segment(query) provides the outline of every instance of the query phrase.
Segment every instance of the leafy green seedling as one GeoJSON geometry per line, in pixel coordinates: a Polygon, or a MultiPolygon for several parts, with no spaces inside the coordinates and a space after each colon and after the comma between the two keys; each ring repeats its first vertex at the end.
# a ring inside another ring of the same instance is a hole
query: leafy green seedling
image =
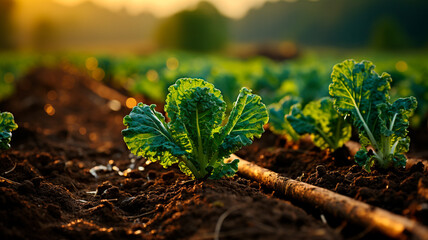
{"type": "Polygon", "coordinates": [[[6,150],[10,148],[10,143],[12,135],[12,131],[17,129],[18,127],[14,120],[14,116],[9,112],[2,112],[4,113],[0,113],[0,149],[2,150],[6,150]]]}
{"type": "Polygon", "coordinates": [[[286,117],[286,118],[296,132],[301,135],[306,134],[311,134],[315,145],[323,149],[329,148],[333,151],[342,146],[345,142],[349,140],[351,136],[352,129],[350,124],[346,123],[344,119],[336,111],[333,106],[333,100],[327,97],[319,100],[310,102],[301,110],[300,104],[294,105],[291,109],[291,114],[286,117]]]}
{"type": "Polygon", "coordinates": [[[293,128],[288,121],[287,118],[291,111],[292,106],[299,103],[300,101],[298,98],[290,96],[286,96],[281,99],[279,103],[274,103],[270,105],[268,109],[269,113],[269,123],[271,131],[276,134],[286,136],[287,139],[296,142],[300,137],[293,128]]]}
{"type": "Polygon", "coordinates": [[[385,73],[378,75],[374,70],[375,66],[370,61],[363,61],[358,63],[353,60],[347,60],[334,66],[331,77],[333,82],[329,87],[329,93],[335,100],[334,105],[338,112],[343,115],[351,117],[353,126],[357,127],[362,147],[355,156],[356,162],[366,170],[369,171],[374,164],[381,168],[405,166],[407,160],[404,154],[409,150],[410,139],[407,137],[409,122],[409,118],[417,105],[417,100],[413,97],[401,98],[390,104],[390,84],[392,80],[389,74],[385,73]],[[371,146],[370,150],[366,149],[371,146]]]}
{"type": "Polygon", "coordinates": [[[165,168],[177,163],[181,171],[198,179],[208,178],[215,179],[232,176],[237,172],[238,159],[228,163],[224,163],[225,158],[242,147],[251,144],[254,137],[260,137],[264,130],[262,126],[268,122],[268,115],[265,105],[261,102],[261,98],[246,88],[242,88],[234,104],[227,122],[223,127],[222,123],[225,119],[226,105],[220,91],[211,84],[201,79],[182,78],[177,80],[175,84],[169,87],[169,93],[166,100],[165,111],[171,120],[167,123],[163,115],[155,110],[155,105],[150,106],[140,103],[132,109],[131,113],[124,117],[124,125],[128,127],[122,131],[125,142],[132,153],[142,156],[152,161],[158,161],[165,168]]]}

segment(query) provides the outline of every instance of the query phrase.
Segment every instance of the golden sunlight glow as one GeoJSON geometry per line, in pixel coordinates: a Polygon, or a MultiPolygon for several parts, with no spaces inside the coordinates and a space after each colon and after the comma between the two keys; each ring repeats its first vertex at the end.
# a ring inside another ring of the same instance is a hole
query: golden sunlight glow
{"type": "Polygon", "coordinates": [[[54,90],[50,90],[47,94],[47,98],[51,101],[53,101],[57,99],[58,95],[56,91],[54,90]]]}
{"type": "Polygon", "coordinates": [[[81,135],[85,135],[87,132],[86,128],[85,127],[81,127],[79,128],[79,132],[81,135]]]}
{"type": "Polygon", "coordinates": [[[100,68],[97,68],[93,70],[91,75],[93,76],[91,77],[98,81],[100,81],[104,79],[105,75],[105,74],[104,70],[100,68]]]}
{"type": "Polygon", "coordinates": [[[137,102],[135,98],[130,97],[130,99],[129,97],[126,101],[126,106],[131,109],[132,108],[136,106],[137,104],[137,102]]]}
{"type": "Polygon", "coordinates": [[[171,57],[167,59],[166,65],[169,70],[175,70],[177,69],[179,65],[179,60],[178,62],[177,58],[173,57],[171,57]]]}
{"type": "Polygon", "coordinates": [[[44,107],[45,112],[50,116],[53,116],[55,113],[55,108],[50,104],[46,104],[44,107]]]}
{"type": "Polygon", "coordinates": [[[405,72],[408,68],[408,66],[406,62],[404,61],[398,61],[395,65],[396,70],[400,72],[405,72]]]}
{"type": "Polygon", "coordinates": [[[149,70],[146,74],[147,79],[152,82],[157,82],[159,80],[159,76],[157,72],[154,70],[149,70]]]}
{"type": "Polygon", "coordinates": [[[13,83],[15,79],[15,78],[14,74],[13,74],[9,72],[8,71],[5,75],[4,73],[4,82],[9,83],[13,83]]]}
{"type": "Polygon", "coordinates": [[[113,111],[119,111],[121,109],[121,105],[120,101],[119,101],[115,99],[111,100],[108,103],[109,108],[113,111]]]}
{"type": "Polygon", "coordinates": [[[85,64],[87,69],[90,70],[94,70],[98,67],[98,63],[97,59],[93,57],[89,57],[88,59],[87,57],[85,64]]]}
{"type": "MultiPolygon", "coordinates": [[[[132,14],[138,14],[144,12],[149,12],[158,17],[164,17],[175,13],[182,10],[191,8],[197,5],[202,0],[120,0],[122,1],[114,0],[91,0],[95,3],[115,11],[120,10],[124,8],[132,14]]],[[[233,18],[242,18],[250,9],[260,7],[266,2],[273,2],[279,0],[207,0],[217,7],[224,15],[233,18]]],[[[88,0],[54,0],[57,2],[65,5],[72,6],[86,1],[88,0]]]]}

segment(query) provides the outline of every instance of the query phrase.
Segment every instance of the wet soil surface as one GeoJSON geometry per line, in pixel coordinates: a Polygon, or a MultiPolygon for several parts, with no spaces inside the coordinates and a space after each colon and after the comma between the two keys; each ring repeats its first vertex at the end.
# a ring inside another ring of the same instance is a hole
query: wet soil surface
{"type": "Polygon", "coordinates": [[[425,165],[421,162],[412,165],[408,164],[405,169],[375,169],[369,173],[365,171],[354,162],[348,148],[344,147],[333,153],[321,150],[313,145],[308,137],[294,144],[288,143],[268,131],[252,145],[239,151],[238,155],[261,166],[282,174],[282,175],[331,190],[367,203],[416,220],[428,226],[428,172],[425,165]]]}
{"type": "MultiPolygon", "coordinates": [[[[341,234],[289,202],[278,199],[262,191],[260,184],[238,177],[216,181],[195,181],[182,174],[175,168],[165,169],[129,154],[119,132],[123,129],[122,117],[130,111],[124,107],[117,109],[114,103],[100,97],[85,87],[83,83],[89,80],[72,67],[65,65],[56,69],[37,69],[20,81],[16,94],[9,100],[0,104],[1,111],[12,111],[20,128],[13,133],[12,149],[0,153],[0,173],[6,180],[0,179],[0,239],[213,239],[217,237],[223,239],[341,239],[341,234]],[[94,171],[94,166],[104,166],[100,171],[94,171]]],[[[415,175],[408,183],[411,189],[424,173],[415,170],[415,175]]]]}

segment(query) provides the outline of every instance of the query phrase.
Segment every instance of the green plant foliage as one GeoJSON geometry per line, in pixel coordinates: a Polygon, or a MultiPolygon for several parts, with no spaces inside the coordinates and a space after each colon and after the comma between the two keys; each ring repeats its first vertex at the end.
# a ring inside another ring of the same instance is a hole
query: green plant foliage
{"type": "Polygon", "coordinates": [[[330,84],[329,89],[330,95],[335,99],[334,105],[340,114],[351,117],[353,126],[358,130],[362,147],[355,156],[355,161],[369,171],[375,163],[378,167],[385,168],[392,166],[398,167],[406,165],[406,158],[404,154],[408,151],[410,141],[407,136],[409,123],[409,118],[417,106],[417,102],[414,97],[402,98],[397,100],[391,104],[389,95],[391,79],[390,75],[386,73],[379,75],[374,71],[375,66],[370,61],[363,61],[358,63],[353,60],[347,60],[334,66],[332,76],[333,83],[330,84]],[[371,146],[371,150],[366,149],[371,146]]]}
{"type": "Polygon", "coordinates": [[[14,116],[9,112],[2,112],[4,113],[0,113],[0,148],[1,150],[5,150],[10,148],[10,143],[12,135],[12,131],[17,129],[18,127],[14,120],[14,116]]]}
{"type": "Polygon", "coordinates": [[[327,97],[319,100],[310,102],[301,110],[300,104],[294,105],[291,110],[291,114],[286,117],[288,121],[296,132],[301,135],[306,134],[311,134],[314,144],[322,149],[328,148],[334,150],[342,146],[347,141],[350,139],[352,131],[351,125],[345,122],[345,120],[336,111],[333,106],[333,100],[327,97]]]}
{"type": "Polygon", "coordinates": [[[150,106],[140,103],[124,119],[124,125],[128,127],[122,131],[125,142],[132,153],[142,156],[152,161],[157,161],[166,168],[177,163],[181,171],[198,179],[207,178],[216,179],[233,176],[237,170],[238,159],[228,163],[224,163],[224,159],[241,147],[251,144],[254,137],[260,137],[264,131],[263,126],[268,120],[268,115],[265,105],[261,102],[261,98],[246,88],[242,88],[229,116],[227,123],[222,127],[222,123],[225,119],[226,105],[220,91],[211,84],[201,79],[183,78],[170,85],[165,107],[165,111],[171,121],[166,123],[163,115],[155,110],[155,105],[150,106]]]}
{"type": "Polygon", "coordinates": [[[293,128],[287,118],[291,111],[292,106],[299,103],[300,99],[290,96],[286,96],[281,99],[279,103],[274,103],[268,106],[269,116],[269,122],[270,130],[276,134],[286,136],[290,140],[296,142],[300,137],[293,128]]]}

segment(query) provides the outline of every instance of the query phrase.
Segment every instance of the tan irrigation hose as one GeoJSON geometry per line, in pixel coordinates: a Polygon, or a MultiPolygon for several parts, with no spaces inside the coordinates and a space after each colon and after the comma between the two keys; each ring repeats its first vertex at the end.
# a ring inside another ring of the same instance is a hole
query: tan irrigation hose
{"type": "Polygon", "coordinates": [[[402,216],[397,215],[387,211],[336,193],[326,189],[284,177],[270,170],[261,167],[240,158],[233,154],[229,160],[234,159],[239,159],[238,171],[242,175],[260,182],[267,187],[283,194],[287,197],[319,208],[335,216],[368,228],[379,231],[390,237],[400,239],[428,239],[428,229],[415,221],[402,216]]]}

